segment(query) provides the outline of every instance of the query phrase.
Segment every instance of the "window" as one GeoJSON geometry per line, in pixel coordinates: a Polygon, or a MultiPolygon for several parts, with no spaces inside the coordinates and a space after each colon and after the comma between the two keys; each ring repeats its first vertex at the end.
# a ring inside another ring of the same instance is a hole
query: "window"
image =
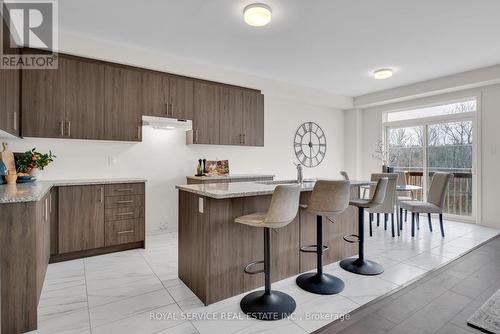
{"type": "Polygon", "coordinates": [[[465,217],[474,217],[474,197],[477,192],[474,187],[477,183],[473,171],[475,163],[474,132],[475,117],[478,101],[470,99],[455,103],[402,111],[386,112],[385,117],[385,142],[388,148],[388,157],[389,165],[397,172],[405,172],[407,183],[420,186],[424,189],[413,194],[415,199],[425,199],[434,173],[440,171],[453,173],[445,203],[444,212],[450,214],[465,217]]]}

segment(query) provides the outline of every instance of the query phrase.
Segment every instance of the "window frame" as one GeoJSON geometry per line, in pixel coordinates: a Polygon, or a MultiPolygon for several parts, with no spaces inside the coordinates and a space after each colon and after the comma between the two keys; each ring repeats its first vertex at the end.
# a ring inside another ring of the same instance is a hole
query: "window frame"
{"type": "MultiPolygon", "coordinates": [[[[481,93],[467,95],[454,99],[444,99],[425,104],[415,104],[401,108],[389,109],[382,112],[382,140],[384,147],[388,147],[390,129],[409,127],[423,127],[424,134],[423,139],[423,176],[428,175],[428,127],[433,124],[453,122],[468,120],[472,122],[474,134],[472,146],[473,154],[472,168],[473,186],[472,211],[471,216],[465,216],[450,214],[444,214],[445,218],[457,221],[481,223],[481,163],[480,159],[481,155],[481,137],[480,126],[481,102],[481,93]],[[387,121],[387,116],[391,113],[445,105],[463,102],[466,102],[476,100],[476,111],[441,115],[397,121],[387,121]]],[[[427,200],[428,182],[425,182],[426,178],[424,176],[423,185],[423,200],[427,200]]]]}

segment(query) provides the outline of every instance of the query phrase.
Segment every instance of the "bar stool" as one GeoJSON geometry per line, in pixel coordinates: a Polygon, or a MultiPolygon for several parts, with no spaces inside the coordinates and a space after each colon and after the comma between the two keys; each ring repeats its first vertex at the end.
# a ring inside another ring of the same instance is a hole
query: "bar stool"
{"type": "Polygon", "coordinates": [[[272,198],[269,209],[267,213],[255,213],[239,217],[235,219],[236,223],[244,224],[249,226],[263,228],[264,232],[264,260],[252,262],[244,268],[244,272],[248,274],[252,274],[265,273],[265,289],[253,292],[247,295],[241,300],[240,305],[243,312],[257,319],[264,320],[279,320],[287,317],[295,310],[296,306],[295,300],[289,295],[279,291],[271,291],[271,229],[281,228],[286,226],[294,220],[298,213],[300,191],[298,186],[288,186],[278,185],[275,189],[272,198]],[[251,266],[262,263],[265,268],[261,270],[251,271],[251,266]]]}
{"type": "Polygon", "coordinates": [[[316,245],[301,247],[300,251],[312,253],[316,253],[317,259],[317,271],[314,273],[306,273],[297,277],[296,282],[299,287],[311,293],[326,295],[335,294],[344,290],[344,282],[340,279],[334,276],[323,273],[323,268],[322,259],[323,253],[329,248],[323,245],[323,216],[329,216],[343,212],[348,208],[350,195],[350,182],[345,180],[341,181],[332,181],[318,180],[315,185],[311,195],[310,202],[306,207],[308,212],[316,215],[317,227],[316,226],[317,238],[316,245]],[[315,247],[315,251],[310,249],[315,247]]]}
{"type": "Polygon", "coordinates": [[[351,258],[345,259],[340,262],[340,266],[344,269],[355,274],[368,275],[377,275],[382,273],[384,269],[379,263],[364,259],[364,214],[365,208],[371,208],[379,205],[384,201],[388,180],[387,176],[378,180],[372,199],[357,199],[351,200],[349,204],[358,207],[359,213],[359,236],[353,235],[345,236],[344,240],[351,243],[358,242],[359,247],[358,258],[351,258]],[[348,239],[351,237],[358,237],[355,241],[348,239]]]}

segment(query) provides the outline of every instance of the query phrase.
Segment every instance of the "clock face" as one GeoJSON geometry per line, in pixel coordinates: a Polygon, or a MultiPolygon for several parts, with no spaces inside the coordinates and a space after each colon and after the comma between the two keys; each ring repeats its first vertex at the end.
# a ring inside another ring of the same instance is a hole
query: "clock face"
{"type": "Polygon", "coordinates": [[[307,122],[300,125],[295,134],[294,143],[294,150],[297,158],[302,165],[310,168],[318,166],[322,161],[326,154],[326,137],[323,131],[319,125],[313,122],[307,122]]]}

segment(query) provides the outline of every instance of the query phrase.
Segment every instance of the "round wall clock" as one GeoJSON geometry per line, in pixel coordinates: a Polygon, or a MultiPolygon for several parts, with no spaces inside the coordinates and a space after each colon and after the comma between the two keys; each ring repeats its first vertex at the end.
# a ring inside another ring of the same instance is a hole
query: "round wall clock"
{"type": "Polygon", "coordinates": [[[305,166],[311,168],[318,166],[323,160],[326,154],[326,137],[323,131],[319,125],[313,122],[306,122],[300,125],[295,134],[294,141],[294,150],[297,158],[300,163],[305,166]]]}

